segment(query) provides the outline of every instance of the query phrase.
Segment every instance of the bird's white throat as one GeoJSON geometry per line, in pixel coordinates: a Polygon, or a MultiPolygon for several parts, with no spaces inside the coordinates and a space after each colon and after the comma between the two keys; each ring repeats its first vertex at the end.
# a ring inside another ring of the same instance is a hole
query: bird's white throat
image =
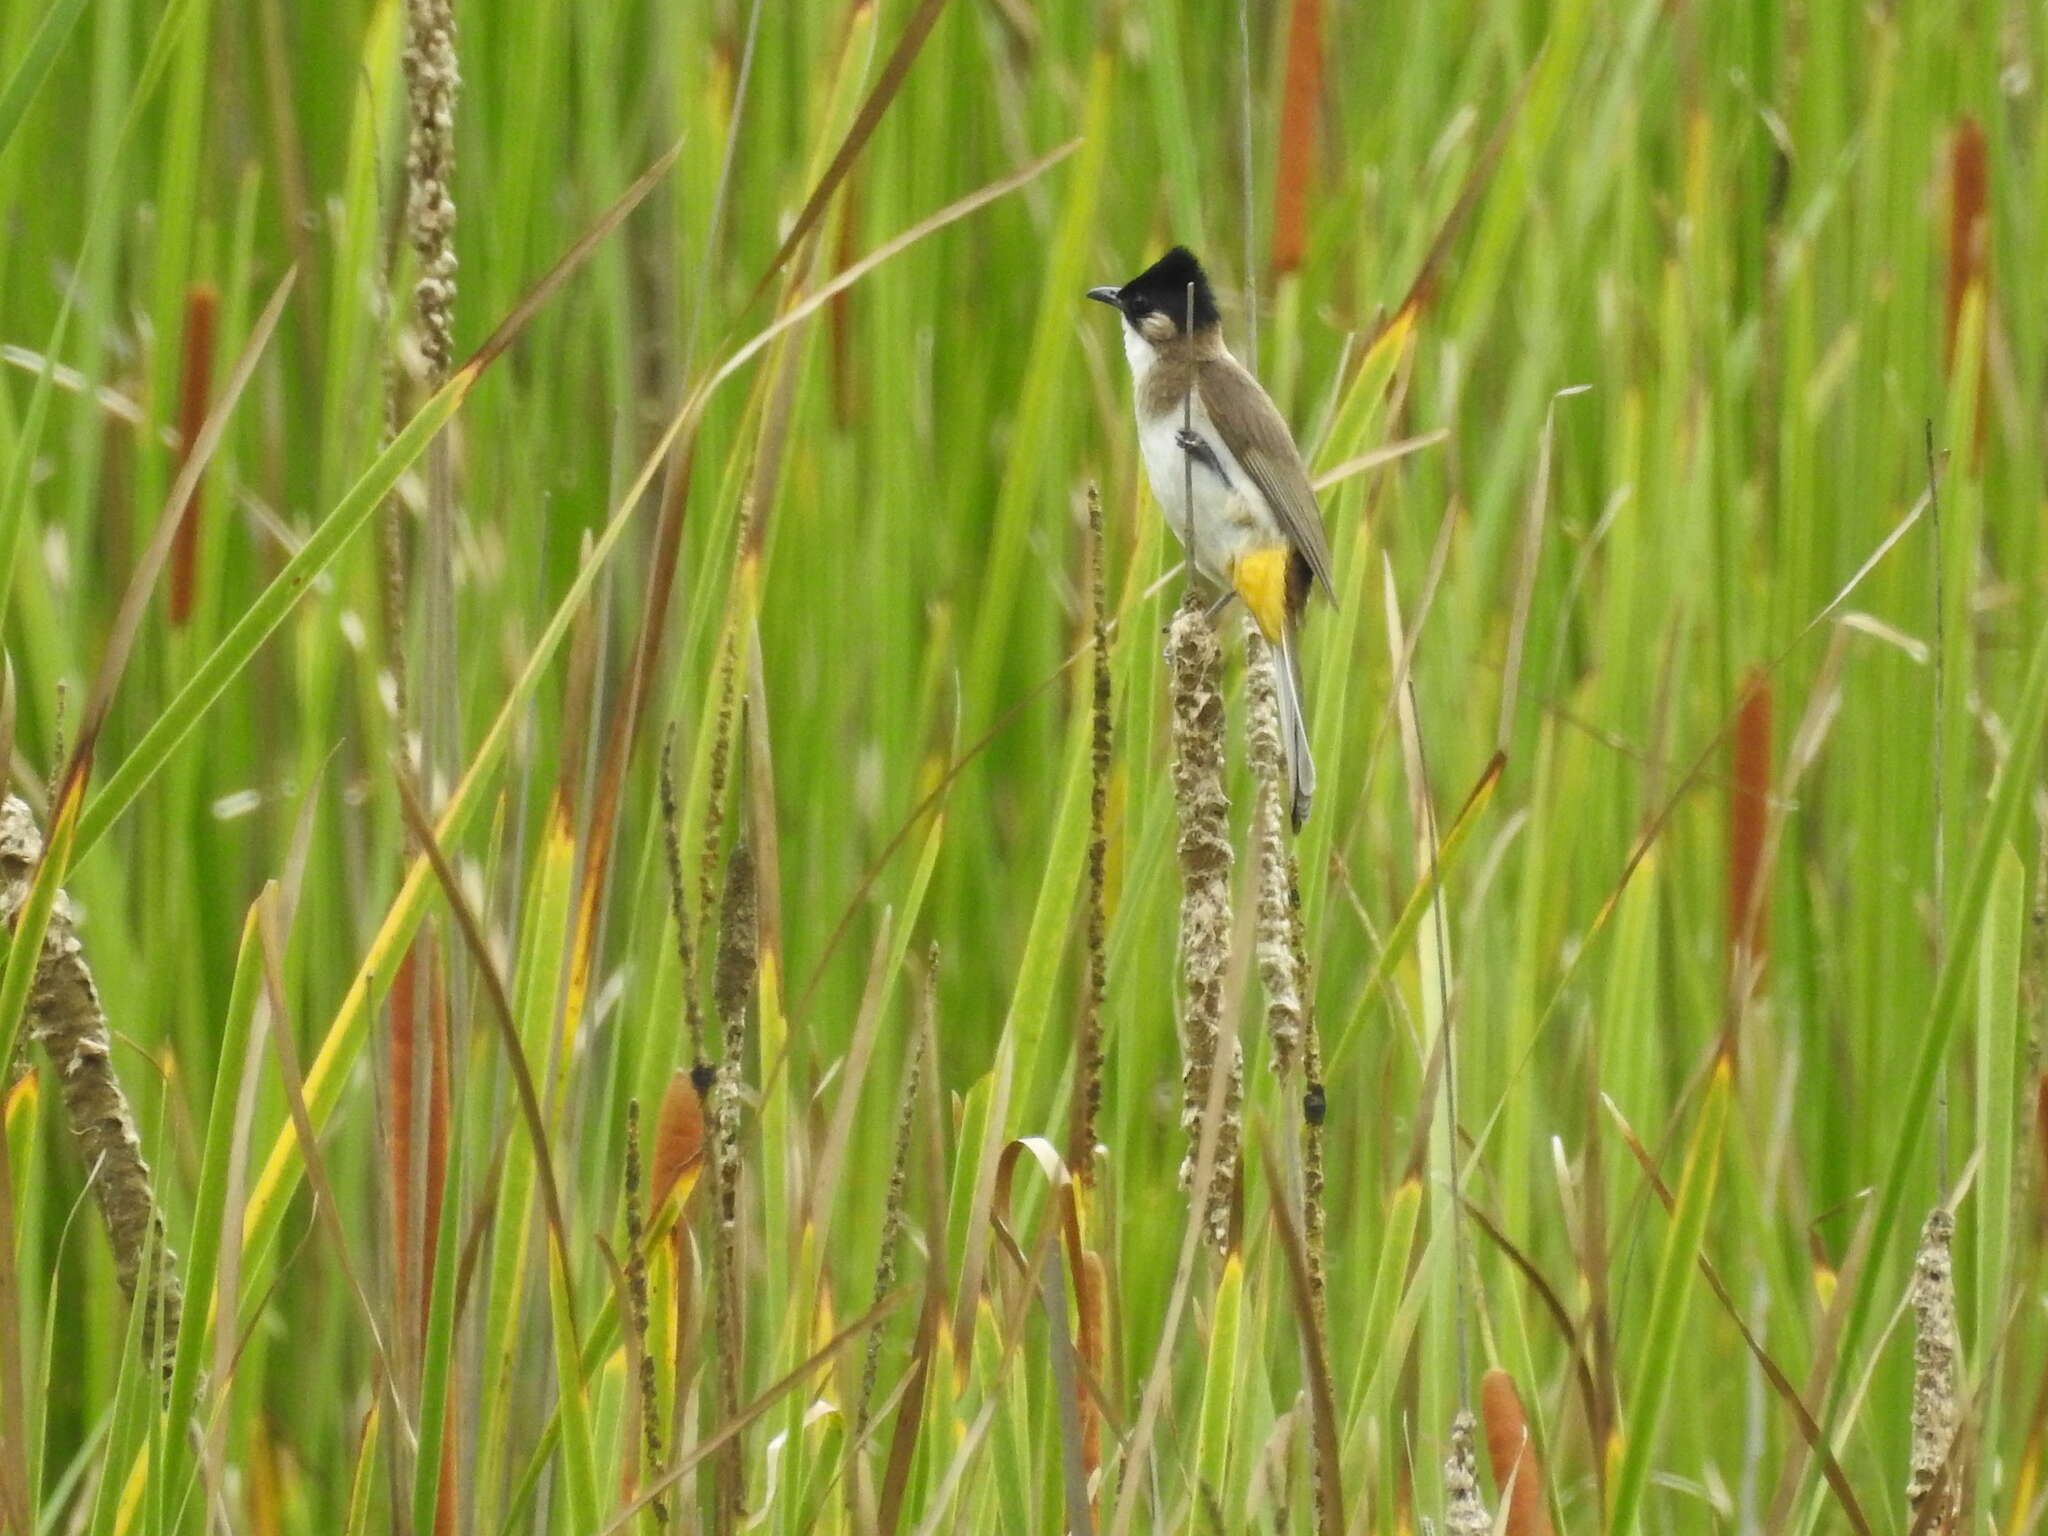
{"type": "Polygon", "coordinates": [[[1158,357],[1156,347],[1126,317],[1120,325],[1127,361],[1132,371],[1134,382],[1141,395],[1146,380],[1158,357]]]}

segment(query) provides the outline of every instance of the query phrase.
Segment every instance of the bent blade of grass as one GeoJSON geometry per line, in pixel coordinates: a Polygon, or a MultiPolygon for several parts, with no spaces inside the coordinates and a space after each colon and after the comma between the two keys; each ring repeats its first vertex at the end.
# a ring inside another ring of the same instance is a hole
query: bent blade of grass
{"type": "Polygon", "coordinates": [[[558,1380],[557,1389],[566,1453],[566,1480],[572,1528],[579,1531],[596,1530],[600,1517],[595,1445],[584,1381],[579,1366],[572,1322],[569,1315],[568,1258],[551,1236],[549,1243],[549,1292],[558,1380]]]}
{"type": "Polygon", "coordinates": [[[909,1295],[908,1289],[898,1288],[849,1325],[835,1333],[799,1365],[772,1384],[712,1434],[675,1457],[659,1476],[649,1480],[600,1530],[597,1536],[615,1536],[628,1527],[633,1518],[676,1485],[691,1471],[762,1416],[821,1367],[835,1358],[845,1347],[885,1320],[909,1295]]]}
{"type": "MultiPolygon", "coordinates": [[[[544,1209],[556,1244],[566,1253],[570,1240],[541,1105],[522,1046],[513,1008],[482,925],[463,890],[460,879],[435,836],[419,789],[400,763],[397,778],[403,812],[409,832],[431,866],[481,980],[488,1015],[496,1025],[508,1059],[508,1069],[541,1184],[544,1209]]],[[[573,1290],[565,1276],[566,1314],[572,1326],[577,1315],[573,1290]]]]}
{"type": "MultiPolygon", "coordinates": [[[[4,619],[14,587],[15,568],[28,519],[27,501],[32,468],[37,460],[57,367],[79,299],[78,281],[67,283],[25,419],[10,446],[13,456],[4,481],[0,481],[0,619],[4,619]]],[[[74,273],[92,269],[100,243],[114,226],[107,216],[120,205],[113,193],[119,184],[119,161],[169,63],[194,5],[194,0],[169,0],[151,39],[150,48],[130,96],[114,145],[113,164],[106,165],[92,194],[74,273]]]]}
{"type": "Polygon", "coordinates": [[[120,816],[255,655],[314,580],[364,526],[405,471],[461,405],[478,375],[464,368],[427,403],[299,549],[229,631],[105,783],[86,810],[80,837],[80,854],[86,853],[120,816]]]}
{"type": "MultiPolygon", "coordinates": [[[[540,677],[677,438],[698,419],[710,394],[780,335],[809,318],[837,295],[904,250],[1035,179],[1074,151],[1080,140],[1071,140],[951,203],[882,244],[740,346],[690,393],[644,461],[639,475],[619,497],[613,517],[590,551],[443,813],[435,835],[445,847],[467,822],[540,677]]],[[[317,1124],[331,1112],[364,1041],[371,1011],[392,957],[402,952],[421,916],[429,873],[423,858],[413,865],[328,1031],[308,1078],[308,1098],[317,1124]]],[[[275,1143],[250,1202],[247,1229],[251,1246],[274,1231],[297,1176],[292,1129],[286,1126],[275,1143]]],[[[550,1454],[560,1432],[559,1416],[551,1414],[512,1501],[509,1520],[538,1482],[540,1459],[550,1454]]],[[[596,1370],[616,1326],[616,1314],[607,1303],[589,1330],[580,1367],[586,1377],[596,1370]]]]}
{"type": "MultiPolygon", "coordinates": [[[[1059,229],[1045,265],[1035,324],[1012,429],[1017,443],[1037,445],[1058,429],[1055,409],[1077,339],[1075,313],[1084,281],[1083,270],[1108,156],[1115,70],[1110,50],[1098,49],[1090,66],[1082,134],[1072,142],[1085,150],[1071,170],[1059,229]]],[[[963,689],[964,698],[979,701],[995,697],[1002,663],[1018,642],[1012,622],[1019,594],[1026,588],[1024,561],[1049,455],[1037,450],[1010,454],[998,489],[978,612],[963,689]]]]}
{"type": "MultiPolygon", "coordinates": [[[[2036,637],[2021,701],[2010,723],[2012,748],[2001,770],[1951,921],[1926,1028],[1907,1093],[1896,1105],[1891,1154],[1870,1241],[1873,1255],[1885,1254],[1919,1170],[1919,1144],[1929,1119],[1936,1083],[1950,1054],[2001,856],[2034,781],[2033,770],[2048,719],[2048,625],[2036,637]]],[[[1840,1344],[1840,1358],[1845,1365],[1854,1358],[1882,1287],[1861,1287],[1851,1304],[1840,1344]]],[[[1824,1421],[1833,1433],[1844,1379],[1839,1373],[1830,1390],[1830,1413],[1824,1421]]]]}
{"type": "Polygon", "coordinates": [[[616,201],[541,278],[471,358],[429,399],[297,550],[172,700],[88,807],[78,849],[81,857],[123,812],[253,657],[319,575],[372,519],[400,478],[455,414],[486,369],[502,354],[526,323],[653,188],[676,154],[673,148],[616,201]]]}
{"type": "Polygon", "coordinates": [[[1301,1338],[1304,1372],[1312,1414],[1311,1423],[1317,1476],[1321,1478],[1321,1496],[1313,1500],[1321,1536],[1337,1536],[1342,1520],[1341,1452],[1333,1390],[1334,1375],[1318,1309],[1307,1249],[1293,1207],[1293,1198],[1279,1168],[1270,1138],[1260,1137],[1262,1161],[1272,1196],[1272,1216],[1289,1277],[1289,1292],[1301,1338]]]}
{"type": "MultiPolygon", "coordinates": [[[[1703,1250],[1698,1257],[1698,1269],[1714,1298],[1740,1336],[1771,1387],[1795,1419],[1806,1447],[1821,1460],[1823,1473],[1857,1536],[1869,1536],[1870,1527],[1847,1476],[1798,1390],[1743,1317],[1715,1266],[1703,1250]]],[[[1611,1097],[1602,1094],[1603,1104],[1651,1189],[1670,1216],[1675,1209],[1676,1199],[1658,1172],[1654,1156],[1642,1142],[1611,1097]]]]}
{"type": "Polygon", "coordinates": [[[184,465],[172,486],[153,537],[130,579],[91,689],[71,759],[75,771],[88,764],[142,624],[145,611],[190,500],[205,469],[219,445],[228,420],[248,384],[276,326],[295,283],[296,269],[288,269],[257,321],[221,393],[186,452],[184,465]]]}
{"type": "Polygon", "coordinates": [[[348,1510],[341,1536],[354,1536],[367,1530],[370,1506],[376,1484],[375,1475],[381,1418],[379,1402],[373,1400],[365,1416],[350,1488],[348,1510]]]}
{"type": "Polygon", "coordinates": [[[879,77],[869,92],[832,158],[749,297],[748,307],[758,300],[819,220],[831,198],[857,160],[901,86],[945,6],[946,0],[923,0],[907,23],[879,77]]]}
{"type": "MultiPolygon", "coordinates": [[[[527,1143],[514,1138],[508,1145],[499,1183],[491,1253],[486,1272],[486,1318],[479,1366],[481,1415],[475,1480],[474,1529],[493,1531],[511,1439],[508,1426],[514,1409],[513,1379],[523,1336],[537,1171],[527,1143]]],[[[517,1003],[524,1070],[545,1059],[550,1047],[552,1021],[558,1001],[571,918],[575,840],[573,809],[560,789],[551,797],[523,904],[518,949],[517,1003]]]]}
{"type": "Polygon", "coordinates": [[[1375,1368],[1387,1353],[1385,1346],[1409,1271],[1422,1203],[1423,1188],[1420,1176],[1410,1173],[1390,1196],[1381,1230],[1381,1244],[1359,1340],[1359,1349],[1349,1397],[1355,1413],[1362,1419],[1370,1408],[1367,1384],[1375,1368]]]}
{"type": "Polygon", "coordinates": [[[182,1428],[191,1416],[198,1388],[200,1362],[207,1348],[207,1328],[221,1243],[236,1110],[260,991],[262,923],[266,907],[278,900],[278,886],[270,881],[248,909],[222,1032],[187,1254],[186,1327],[181,1331],[168,1397],[164,1482],[172,1498],[183,1501],[182,1474],[191,1443],[182,1428]]]}
{"type": "Polygon", "coordinates": [[[1627,1429],[1621,1469],[1614,1485],[1608,1530],[1622,1536],[1637,1531],[1660,1423],[1677,1375],[1687,1310],[1719,1168],[1733,1082],[1733,1063],[1724,1055],[1718,1059],[1687,1157],[1674,1213],[1658,1263],[1646,1333],[1633,1382],[1637,1396],[1632,1425],[1627,1429]]]}
{"type": "Polygon", "coordinates": [[[4,154],[7,146],[22,117],[51,71],[57,57],[85,7],[86,0],[56,0],[44,14],[24,54],[0,94],[0,154],[4,154]]]}
{"type": "MultiPolygon", "coordinates": [[[[1984,1159],[1978,1201],[1974,1335],[1978,1381],[1991,1380],[1991,1325],[2009,1291],[2013,1248],[2013,1196],[2021,1159],[2016,1143],[2021,1131],[2018,1085],[2026,1074],[2028,1035],[2026,1012],[2019,1007],[2019,984],[2027,873],[2019,855],[2008,846],[2000,852],[1977,970],[1977,1144],[1984,1159]]],[[[1984,1445],[1997,1446],[2001,1393],[1987,1391],[1980,1432],[1984,1445]]]]}
{"type": "Polygon", "coordinates": [[[1432,867],[1425,869],[1386,940],[1371,974],[1360,990],[1341,1031],[1327,1056],[1326,1075],[1333,1074],[1352,1040],[1368,1005],[1386,984],[1414,940],[1423,919],[1467,840],[1482,810],[1491,800],[1505,766],[1505,756],[1495,753],[1443,839],[1432,867]]]}

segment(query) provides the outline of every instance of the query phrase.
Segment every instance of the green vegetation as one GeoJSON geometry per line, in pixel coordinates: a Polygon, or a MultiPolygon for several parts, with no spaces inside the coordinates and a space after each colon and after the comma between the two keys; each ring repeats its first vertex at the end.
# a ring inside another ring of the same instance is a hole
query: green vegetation
{"type": "MultiPolygon", "coordinates": [[[[419,29],[435,0],[21,0],[0,7],[0,740],[46,853],[1,816],[0,1531],[1413,1531],[1445,1518],[1450,1428],[1489,1370],[1505,1371],[1542,1456],[1517,1535],[1558,1532],[2039,1530],[2048,1503],[2048,17],[2038,5],[460,2],[451,357],[414,295],[431,244],[408,217],[445,162],[408,119],[445,87],[419,29]],[[1080,297],[1184,240],[1216,277],[1232,340],[1292,421],[1323,492],[1341,599],[1305,639],[1316,811],[1297,840],[1303,1056],[1276,1072],[1239,628],[1227,617],[1230,946],[1220,1028],[1246,1053],[1239,1119],[1183,1130],[1179,855],[1168,662],[1178,551],[1151,507],[1112,317],[1080,297]],[[1907,1493],[1948,1260],[1914,1246],[1944,1199],[1954,1212],[1954,1452],[1916,1526],[1907,1493]],[[53,978],[75,933],[162,1220],[126,1194],[95,1011],[53,978]],[[1237,1180],[1215,1202],[1223,1252],[1179,1174],[1237,1180]],[[1079,1165],[1099,1038],[1099,1155],[1079,1165]]],[[[1496,1376],[1490,1510],[1520,1435],[1496,1376]]]]}

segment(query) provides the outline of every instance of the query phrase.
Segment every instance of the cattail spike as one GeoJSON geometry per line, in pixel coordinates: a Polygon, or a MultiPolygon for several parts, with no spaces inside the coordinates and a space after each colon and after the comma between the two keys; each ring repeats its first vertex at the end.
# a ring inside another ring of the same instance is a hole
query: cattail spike
{"type": "MultiPolygon", "coordinates": [[[[658,1471],[662,1463],[660,1420],[655,1364],[648,1352],[649,1310],[647,1266],[644,1248],[644,1228],[640,1213],[641,1158],[640,1105],[636,1097],[627,1103],[624,1204],[627,1241],[625,1264],[631,1325],[638,1342],[639,1381],[638,1388],[646,1467],[651,1472],[658,1471]]],[[[650,1504],[657,1525],[665,1528],[670,1523],[666,1500],[657,1496],[650,1504]]]]}
{"type": "Polygon", "coordinates": [[[1449,1453],[1444,1465],[1445,1490],[1444,1529],[1446,1536],[1488,1536],[1494,1526],[1479,1492],[1474,1444],[1475,1419],[1469,1409],[1459,1409],[1452,1422],[1449,1453]]]}
{"type": "Polygon", "coordinates": [[[1954,1219],[1946,1207],[1936,1206],[1924,1224],[1908,1298],[1916,1321],[1910,1474],[1907,1489],[1910,1519],[1920,1528],[1942,1533],[1956,1527],[1961,1515],[1960,1484],[1951,1454],[1961,1416],[1956,1371],[1960,1352],[1952,1258],[1954,1219]],[[1941,1506],[1929,1524],[1921,1525],[1923,1507],[1939,1488],[1941,1506]]]}
{"type": "Polygon", "coordinates": [[[1290,1082],[1299,1052],[1302,1021],[1290,850],[1286,831],[1291,795],[1287,750],[1282,735],[1282,712],[1275,683],[1274,654],[1255,623],[1248,618],[1244,625],[1246,650],[1247,750],[1258,788],[1253,833],[1258,861],[1256,960],[1266,1000],[1266,1023],[1274,1070],[1290,1082]]]}
{"type": "MultiPolygon", "coordinates": [[[[1225,710],[1220,681],[1220,646],[1193,586],[1169,627],[1167,654],[1172,678],[1173,775],[1179,827],[1177,848],[1182,882],[1179,953],[1183,985],[1183,1121],[1191,1148],[1180,1169],[1183,1188],[1192,1184],[1216,1060],[1231,941],[1230,877],[1234,860],[1223,777],[1225,710]]],[[[1239,1144],[1242,1055],[1234,1036],[1226,1086],[1204,1219],[1210,1242],[1220,1252],[1227,1248],[1231,1234],[1239,1144]]]]}
{"type": "Polygon", "coordinates": [[[695,945],[685,899],[685,882],[681,846],[681,814],[674,773],[675,725],[672,721],[665,733],[659,771],[659,806],[672,918],[675,928],[686,1024],[694,1066],[702,1066],[708,1061],[704,1032],[704,1020],[698,989],[695,945]]]}
{"type": "MultiPolygon", "coordinates": [[[[111,1032],[83,947],[75,932],[69,900],[60,892],[47,927],[25,1015],[27,1037],[40,1042],[51,1062],[64,1114],[84,1165],[91,1171],[91,1189],[113,1252],[116,1277],[132,1304],[144,1307],[142,1338],[145,1353],[168,1374],[175,1355],[182,1314],[182,1292],[134,1114],[113,1067],[111,1032]]],[[[26,900],[44,844],[27,803],[10,794],[0,804],[0,922],[11,930],[26,900]]]]}
{"type": "Polygon", "coordinates": [[[1102,1006],[1107,984],[1107,827],[1108,783],[1112,759],[1111,686],[1106,617],[1102,515],[1099,491],[1091,483],[1087,490],[1092,644],[1092,719],[1090,830],[1087,866],[1087,973],[1077,1037],[1074,1127],[1068,1154],[1069,1167],[1084,1186],[1093,1184],[1105,1055],[1102,1034],[1102,1006]]]}

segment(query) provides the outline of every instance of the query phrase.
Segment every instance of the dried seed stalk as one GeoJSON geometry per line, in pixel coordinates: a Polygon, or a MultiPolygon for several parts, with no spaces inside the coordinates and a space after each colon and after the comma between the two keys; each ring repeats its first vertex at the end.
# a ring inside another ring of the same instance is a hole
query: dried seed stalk
{"type": "Polygon", "coordinates": [[[717,890],[718,857],[724,824],[731,749],[736,730],[738,657],[736,637],[729,630],[722,651],[719,672],[719,688],[699,870],[699,924],[698,952],[706,949],[717,890]]]}
{"type": "MultiPolygon", "coordinates": [[[[663,1465],[655,1365],[648,1351],[649,1304],[647,1271],[640,1201],[641,1172],[640,1107],[637,1097],[628,1101],[627,1114],[624,1205],[627,1239],[625,1263],[631,1326],[637,1339],[638,1383],[646,1465],[651,1473],[663,1465]]],[[[670,1523],[666,1500],[657,1496],[650,1505],[658,1526],[665,1527],[670,1523]]]]}
{"type": "MultiPolygon", "coordinates": [[[[1169,627],[1167,652],[1172,682],[1173,775],[1179,830],[1177,849],[1182,882],[1179,955],[1183,986],[1183,1126],[1189,1134],[1189,1150],[1180,1170],[1183,1188],[1191,1186],[1216,1057],[1231,934],[1230,879],[1234,856],[1228,828],[1228,801],[1223,781],[1225,709],[1220,683],[1220,646],[1192,586],[1169,627]]],[[[1208,1237],[1220,1253],[1228,1246],[1240,1139],[1242,1052],[1233,1037],[1229,1081],[1216,1138],[1214,1167],[1204,1219],[1208,1237]]]]}
{"type": "Polygon", "coordinates": [[[453,0],[407,0],[408,37],[403,59],[410,124],[407,159],[408,227],[418,266],[414,297],[422,351],[428,363],[428,388],[439,389],[452,367],[456,260],[454,247],[455,207],[452,195],[456,97],[460,85],[453,0]]]}
{"type": "MultiPolygon", "coordinates": [[[[713,1094],[713,1150],[718,1199],[718,1222],[713,1241],[718,1385],[721,1413],[727,1421],[736,1420],[740,1407],[743,1339],[739,1294],[737,1184],[739,1163],[740,1077],[744,1060],[747,1008],[753,989],[758,958],[758,914],[753,861],[744,839],[735,845],[727,864],[714,981],[714,1002],[722,1028],[722,1047],[713,1094]]],[[[744,1510],[744,1466],[742,1436],[735,1432],[718,1459],[718,1496],[722,1528],[732,1529],[744,1510]]]]}
{"type": "Polygon", "coordinates": [[[1960,1519],[1959,1480],[1953,1471],[1942,1481],[1960,1419],[1957,1367],[1960,1351],[1952,1262],[1953,1215],[1939,1205],[1928,1216],[1921,1235],[1909,1295],[1916,1326],[1910,1474],[1907,1489],[1910,1520],[1919,1521],[1925,1502],[1941,1483],[1943,1508],[1934,1515],[1930,1529],[1940,1532],[1953,1528],[1960,1519]]]}
{"type": "Polygon", "coordinates": [[[685,900],[685,881],[681,848],[681,815],[673,769],[676,728],[672,721],[664,737],[659,776],[659,804],[672,917],[674,922],[687,1028],[691,1047],[693,1067],[704,1067],[709,1061],[706,1049],[703,1013],[699,996],[695,946],[685,900]]]}
{"type": "MultiPolygon", "coordinates": [[[[1302,1042],[1303,1088],[1302,1109],[1303,1240],[1316,1328],[1324,1338],[1328,1337],[1327,1284],[1325,1261],[1326,1219],[1324,1148],[1324,1125],[1327,1107],[1323,1083],[1320,1040],[1312,1005],[1304,1008],[1302,1042]]],[[[1319,1530],[1332,1529],[1339,1516],[1328,1506],[1337,1468],[1324,1468],[1320,1444],[1311,1436],[1311,1483],[1319,1530]]],[[[1301,925],[1298,872],[1290,856],[1290,903],[1293,915],[1292,936],[1297,973],[1303,1000],[1313,999],[1312,981],[1301,925]]]]}
{"type": "Polygon", "coordinates": [[[1445,1490],[1444,1527],[1447,1536],[1490,1536],[1493,1524],[1479,1492],[1474,1444],[1475,1419],[1470,1410],[1461,1408],[1453,1417],[1450,1435],[1450,1450],[1444,1465],[1445,1490]]]}
{"type": "Polygon", "coordinates": [[[1068,1155],[1068,1164],[1083,1185],[1093,1184],[1104,1061],[1101,1010],[1106,991],[1107,805],[1112,748],[1111,715],[1111,683],[1105,608],[1105,586],[1101,504],[1098,489],[1091,483],[1087,494],[1091,585],[1092,657],[1091,831],[1088,852],[1087,978],[1078,1031],[1074,1128],[1068,1155]]]}
{"type": "Polygon", "coordinates": [[[1266,1025],[1275,1070],[1285,1082],[1290,1079],[1299,1053],[1302,1023],[1290,849],[1287,840],[1287,802],[1291,798],[1272,655],[1255,621],[1245,619],[1248,756],[1258,788],[1252,835],[1259,859],[1256,958],[1266,1002],[1266,1025]]]}
{"type": "MultiPolygon", "coordinates": [[[[895,1130],[893,1156],[871,1304],[878,1306],[896,1286],[898,1254],[904,1229],[909,1160],[925,1051],[926,1030],[918,1029],[901,1096],[895,1130]]],[[[853,1421],[856,1440],[865,1432],[878,1376],[882,1335],[880,1328],[868,1331],[862,1377],[853,1421]]],[[[924,1008],[930,1018],[937,968],[937,950],[935,945],[928,960],[924,1008]]]]}
{"type": "MultiPolygon", "coordinates": [[[[109,1026],[79,939],[68,899],[60,892],[51,915],[27,1005],[26,1036],[41,1043],[53,1066],[67,1123],[90,1177],[92,1192],[113,1249],[117,1279],[130,1302],[144,1305],[144,1351],[168,1372],[173,1360],[182,1314],[182,1292],[133,1113],[113,1067],[109,1026]]],[[[28,805],[10,794],[0,806],[0,922],[12,928],[28,893],[44,845],[28,805]]]]}

